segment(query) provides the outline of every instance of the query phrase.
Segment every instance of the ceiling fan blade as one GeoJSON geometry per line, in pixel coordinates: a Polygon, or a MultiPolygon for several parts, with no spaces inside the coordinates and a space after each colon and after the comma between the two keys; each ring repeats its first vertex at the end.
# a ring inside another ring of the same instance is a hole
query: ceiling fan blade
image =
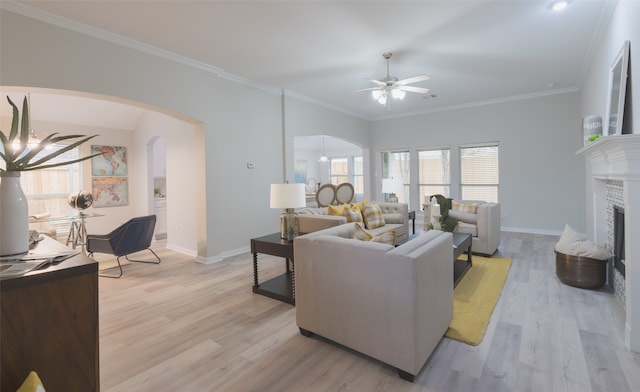
{"type": "Polygon", "coordinates": [[[370,87],[372,88],[367,88],[355,90],[353,90],[353,92],[370,91],[376,90],[380,90],[380,87],[370,87]]]}
{"type": "Polygon", "coordinates": [[[429,77],[423,74],[424,75],[420,75],[400,80],[395,83],[395,85],[400,85],[400,86],[418,82],[423,81],[430,79],[429,77]]]}
{"type": "Polygon", "coordinates": [[[387,84],[384,82],[379,80],[373,79],[365,79],[376,84],[380,86],[384,86],[387,84]]]}
{"type": "Polygon", "coordinates": [[[398,86],[397,89],[404,91],[412,92],[422,94],[426,94],[429,90],[430,89],[420,87],[410,86],[398,86]]]}

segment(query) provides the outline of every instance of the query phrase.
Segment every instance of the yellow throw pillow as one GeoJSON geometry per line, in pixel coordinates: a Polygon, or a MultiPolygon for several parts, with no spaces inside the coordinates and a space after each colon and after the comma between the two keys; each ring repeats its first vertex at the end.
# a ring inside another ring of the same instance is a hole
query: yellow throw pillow
{"type": "Polygon", "coordinates": [[[395,246],[396,244],[396,233],[395,229],[375,236],[369,241],[374,242],[378,242],[387,244],[395,246]]]}
{"type": "Polygon", "coordinates": [[[360,211],[362,213],[364,209],[364,204],[370,203],[369,202],[366,198],[364,201],[357,203],[351,203],[351,207],[357,207],[360,211]]]}
{"type": "Polygon", "coordinates": [[[373,229],[384,226],[385,222],[380,206],[376,203],[369,203],[364,205],[363,217],[365,225],[367,229],[373,229]]]}
{"type": "Polygon", "coordinates": [[[31,371],[20,387],[18,389],[16,392],[45,392],[45,389],[40,379],[35,371],[31,371]]]}
{"type": "Polygon", "coordinates": [[[456,211],[475,214],[477,210],[478,203],[464,203],[453,200],[452,203],[453,210],[456,211]]]}
{"type": "Polygon", "coordinates": [[[348,206],[344,208],[343,215],[347,218],[347,222],[349,223],[354,222],[363,222],[363,218],[361,212],[357,206],[348,206]]]}
{"type": "Polygon", "coordinates": [[[343,212],[346,206],[346,204],[341,204],[343,205],[328,205],[328,215],[343,216],[344,216],[344,213],[343,212]]]}
{"type": "Polygon", "coordinates": [[[363,241],[367,241],[371,240],[374,236],[368,232],[363,228],[361,223],[355,223],[354,227],[353,238],[359,240],[363,241]]]}

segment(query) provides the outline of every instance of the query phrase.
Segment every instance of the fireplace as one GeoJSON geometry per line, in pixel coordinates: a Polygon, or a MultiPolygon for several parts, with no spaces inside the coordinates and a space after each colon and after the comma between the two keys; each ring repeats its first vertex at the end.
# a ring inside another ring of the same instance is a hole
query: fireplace
{"type": "Polygon", "coordinates": [[[615,205],[612,212],[614,213],[613,220],[613,242],[614,264],[614,268],[625,278],[625,252],[624,229],[624,209],[615,205]]]}
{"type": "Polygon", "coordinates": [[[631,351],[640,352],[640,241],[631,241],[640,237],[640,133],[630,134],[604,136],[580,149],[575,154],[585,157],[587,181],[587,218],[586,222],[589,235],[596,243],[607,244],[614,257],[613,266],[610,271],[613,278],[615,295],[625,314],[625,346],[631,351]]]}

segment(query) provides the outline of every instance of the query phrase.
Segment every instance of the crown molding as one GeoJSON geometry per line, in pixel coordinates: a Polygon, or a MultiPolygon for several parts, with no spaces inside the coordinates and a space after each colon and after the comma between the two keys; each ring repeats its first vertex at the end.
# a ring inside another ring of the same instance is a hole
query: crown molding
{"type": "Polygon", "coordinates": [[[288,90],[284,90],[284,95],[290,97],[295,98],[299,100],[314,104],[318,106],[324,107],[328,109],[343,113],[360,119],[368,121],[372,121],[372,119],[368,117],[362,115],[336,106],[295,92],[288,90]]]}
{"type": "Polygon", "coordinates": [[[421,115],[463,109],[509,102],[517,101],[550,96],[577,92],[580,91],[577,87],[572,87],[568,88],[565,88],[533,93],[499,98],[466,103],[465,104],[455,105],[427,110],[417,111],[395,115],[383,116],[372,119],[372,121],[378,121],[391,119],[411,117],[421,115]]]}

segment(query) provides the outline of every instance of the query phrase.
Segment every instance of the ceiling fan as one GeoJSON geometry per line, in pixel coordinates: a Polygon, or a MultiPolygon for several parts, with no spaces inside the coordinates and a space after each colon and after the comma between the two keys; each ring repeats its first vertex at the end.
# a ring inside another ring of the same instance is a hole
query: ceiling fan
{"type": "Polygon", "coordinates": [[[408,85],[414,83],[430,79],[424,74],[400,80],[396,77],[390,75],[389,70],[389,60],[392,56],[391,52],[383,52],[383,57],[387,62],[387,76],[379,80],[373,79],[367,79],[376,84],[376,87],[361,89],[356,91],[372,91],[372,96],[376,101],[390,110],[390,97],[400,100],[404,99],[406,92],[412,92],[422,94],[428,93],[429,89],[408,85]]]}

